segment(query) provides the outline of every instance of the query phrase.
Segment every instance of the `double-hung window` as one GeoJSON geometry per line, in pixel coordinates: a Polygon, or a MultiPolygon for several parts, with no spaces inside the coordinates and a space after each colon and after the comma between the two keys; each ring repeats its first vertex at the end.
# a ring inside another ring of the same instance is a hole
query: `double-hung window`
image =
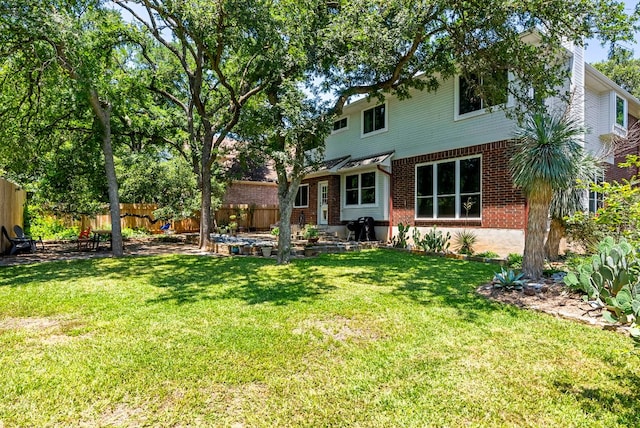
{"type": "Polygon", "coordinates": [[[386,104],[382,104],[375,107],[362,111],[362,135],[372,135],[376,133],[382,132],[387,129],[387,113],[386,104]]]}
{"type": "Polygon", "coordinates": [[[368,172],[357,174],[349,175],[345,177],[345,205],[355,205],[376,204],[376,172],[368,172]]]}
{"type": "Polygon", "coordinates": [[[294,208],[303,208],[309,206],[309,184],[304,184],[299,186],[294,202],[294,208]]]}
{"type": "MultiPolygon", "coordinates": [[[[604,201],[603,194],[595,191],[589,188],[589,212],[596,213],[598,209],[604,207],[604,201]]],[[[604,182],[604,174],[595,174],[593,184],[600,185],[604,182]]]]}
{"type": "Polygon", "coordinates": [[[484,77],[474,74],[469,74],[467,77],[459,76],[458,80],[457,103],[457,115],[462,115],[483,110],[491,106],[496,106],[507,103],[508,99],[508,74],[507,70],[498,70],[490,76],[484,77]]]}
{"type": "Polygon", "coordinates": [[[416,169],[416,211],[415,215],[417,219],[429,219],[433,218],[450,219],[476,219],[481,217],[481,157],[474,157],[417,165],[416,169]]]}

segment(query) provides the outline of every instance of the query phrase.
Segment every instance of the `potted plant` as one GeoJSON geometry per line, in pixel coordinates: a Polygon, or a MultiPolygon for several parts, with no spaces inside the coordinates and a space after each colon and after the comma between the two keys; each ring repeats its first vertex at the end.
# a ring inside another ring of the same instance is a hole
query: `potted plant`
{"type": "Polygon", "coordinates": [[[304,231],[303,237],[310,243],[313,243],[318,242],[319,238],[319,234],[318,230],[315,226],[311,225],[306,225],[304,231]]]}
{"type": "Polygon", "coordinates": [[[273,247],[269,245],[265,245],[261,247],[262,251],[262,255],[265,257],[270,257],[272,253],[273,247]]]}
{"type": "Polygon", "coordinates": [[[236,215],[232,215],[229,217],[230,223],[229,221],[228,227],[230,230],[231,234],[235,236],[237,232],[238,224],[236,221],[236,215]]]}

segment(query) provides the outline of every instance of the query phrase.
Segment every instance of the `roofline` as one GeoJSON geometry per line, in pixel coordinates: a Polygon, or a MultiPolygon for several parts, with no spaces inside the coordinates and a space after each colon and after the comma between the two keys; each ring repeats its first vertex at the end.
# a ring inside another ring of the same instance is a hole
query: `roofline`
{"type": "Polygon", "coordinates": [[[640,100],[616,83],[601,72],[591,65],[585,62],[585,72],[591,73],[591,76],[605,86],[609,87],[617,92],[619,92],[623,95],[636,106],[636,108],[640,109],[640,100]]]}

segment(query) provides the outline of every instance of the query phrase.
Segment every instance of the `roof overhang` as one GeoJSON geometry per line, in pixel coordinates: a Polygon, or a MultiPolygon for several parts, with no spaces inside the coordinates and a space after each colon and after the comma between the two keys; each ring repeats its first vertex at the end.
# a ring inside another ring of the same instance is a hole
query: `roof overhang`
{"type": "Polygon", "coordinates": [[[355,159],[350,159],[338,168],[338,173],[342,173],[354,171],[373,167],[374,166],[382,166],[391,167],[391,159],[396,152],[392,151],[390,152],[381,153],[355,159]]]}

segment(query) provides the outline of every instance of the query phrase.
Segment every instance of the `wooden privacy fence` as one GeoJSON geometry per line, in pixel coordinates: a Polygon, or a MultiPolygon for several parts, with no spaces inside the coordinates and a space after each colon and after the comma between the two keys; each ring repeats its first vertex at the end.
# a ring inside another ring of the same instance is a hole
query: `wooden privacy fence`
{"type": "Polygon", "coordinates": [[[279,208],[275,205],[236,204],[234,205],[226,205],[220,208],[215,214],[216,221],[219,226],[228,225],[232,220],[229,218],[233,215],[237,216],[235,220],[240,227],[257,230],[270,230],[271,225],[275,224],[279,219],[279,208]]]}
{"type": "MultiPolygon", "coordinates": [[[[227,225],[230,221],[230,215],[237,215],[236,223],[242,227],[260,230],[269,230],[271,225],[277,222],[279,218],[279,210],[277,206],[240,204],[224,206],[217,211],[214,216],[218,225],[227,225]]],[[[121,216],[121,228],[145,229],[153,233],[161,233],[160,228],[166,222],[160,221],[152,222],[155,218],[152,212],[157,208],[157,204],[120,204],[121,216]]],[[[111,229],[111,217],[109,211],[94,217],[82,216],[81,220],[65,221],[69,226],[76,225],[82,229],[90,226],[93,229],[111,229]]],[[[179,233],[199,232],[199,213],[194,213],[193,217],[178,221],[170,221],[172,230],[179,233]]]]}
{"type": "MultiPolygon", "coordinates": [[[[15,184],[4,179],[0,178],[0,225],[6,226],[5,227],[13,237],[13,226],[18,225],[23,226],[23,221],[24,205],[26,201],[26,192],[15,184]]],[[[4,237],[0,237],[0,253],[3,253],[5,249],[9,246],[9,242],[5,242],[4,237]]]]}

